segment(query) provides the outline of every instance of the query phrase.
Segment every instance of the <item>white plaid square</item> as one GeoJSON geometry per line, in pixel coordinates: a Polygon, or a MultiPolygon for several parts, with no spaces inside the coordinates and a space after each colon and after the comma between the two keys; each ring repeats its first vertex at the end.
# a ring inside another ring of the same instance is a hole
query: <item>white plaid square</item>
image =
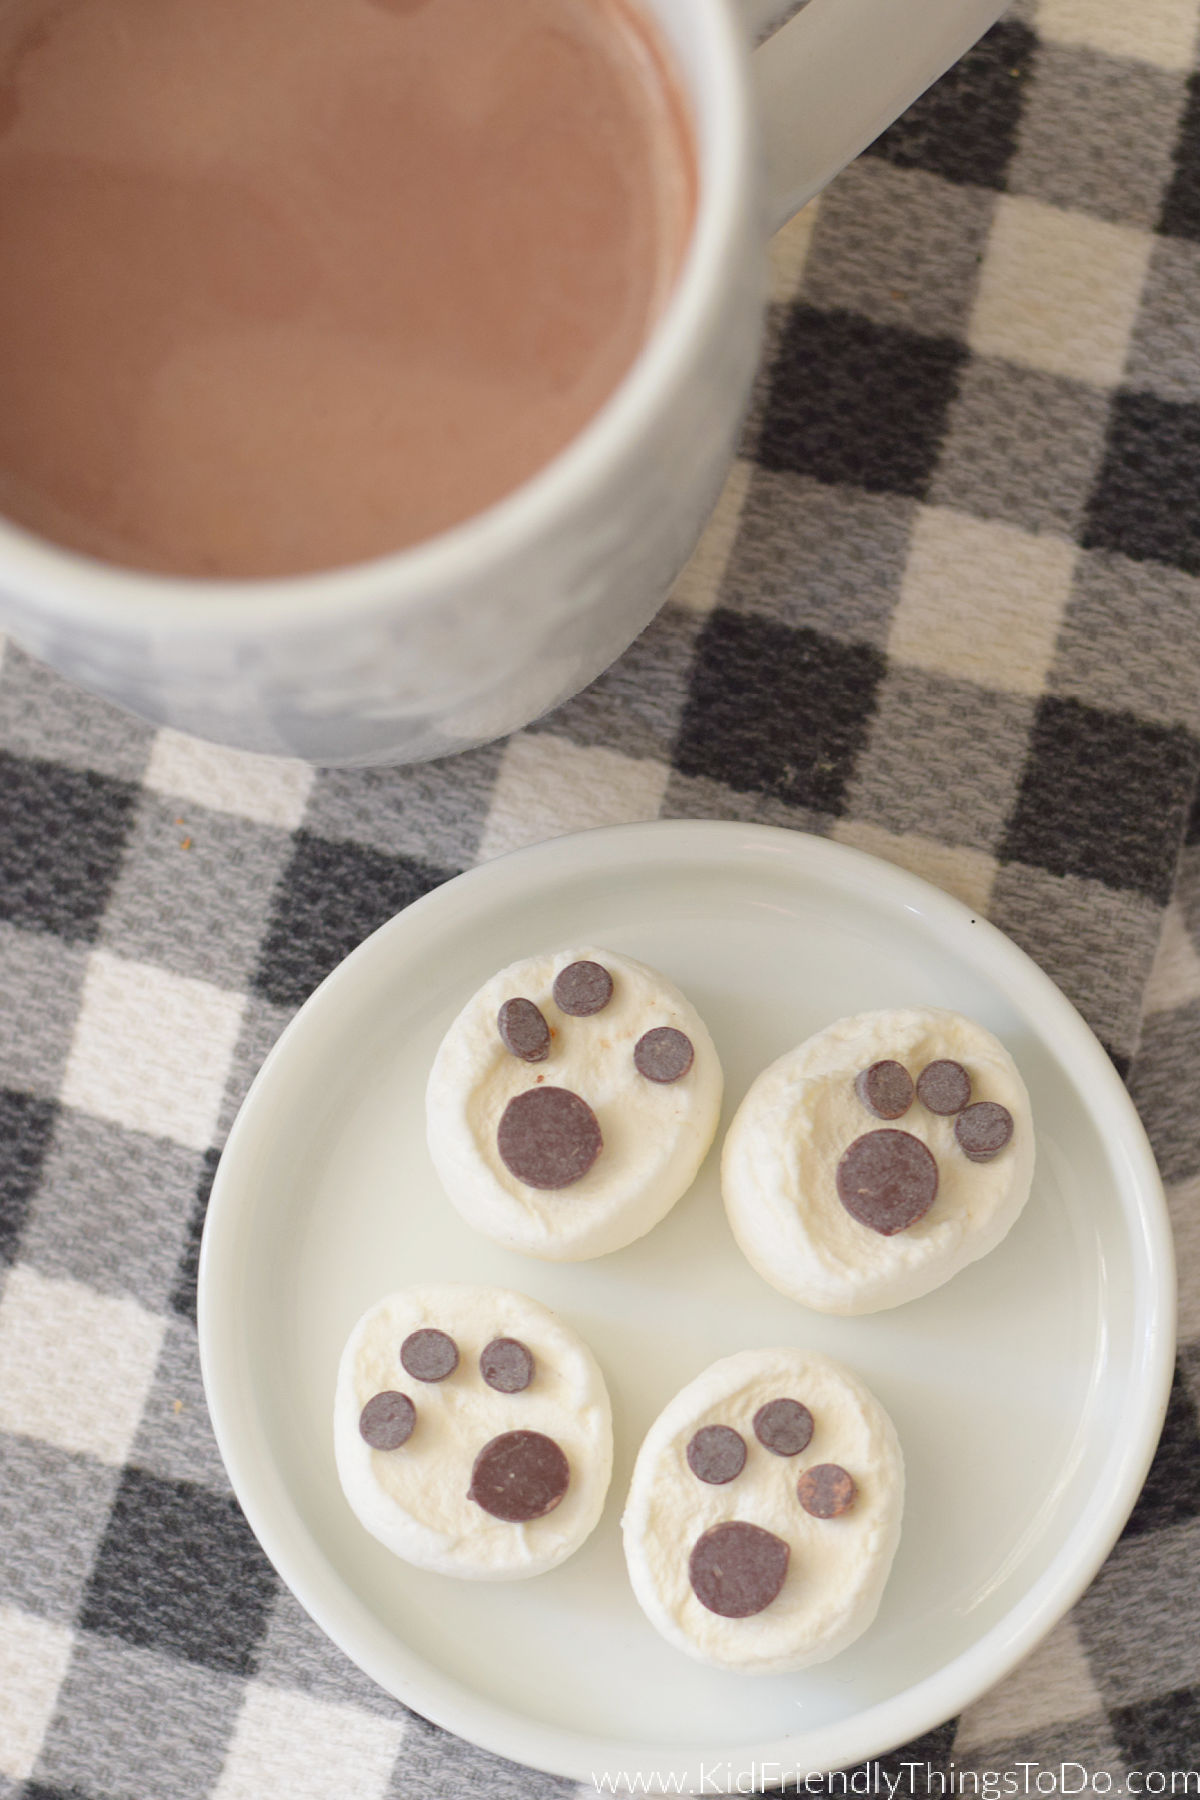
{"type": "Polygon", "coordinates": [[[1172,899],[1164,911],[1162,927],[1154,962],[1143,999],[1143,1012],[1147,1014],[1170,1010],[1200,998],[1200,956],[1190,934],[1182,907],[1177,899],[1172,899]]]}
{"type": "Polygon", "coordinates": [[[967,846],[943,844],[918,833],[896,834],[869,822],[847,818],[838,820],[829,834],[835,841],[855,847],[910,871],[958,899],[980,915],[986,915],[996,865],[993,857],[985,851],[967,846]]]}
{"type": "Polygon", "coordinates": [[[252,754],[202,741],[165,727],[155,736],[143,784],[155,792],[286,830],[293,830],[301,824],[316,772],[309,765],[289,760],[252,754]]]}
{"type": "Polygon", "coordinates": [[[9,1606],[0,1606],[0,1774],[20,1783],[31,1776],[71,1653],[72,1633],[67,1629],[9,1606]]]}
{"type": "Polygon", "coordinates": [[[1151,233],[1021,197],[1002,195],[998,200],[968,329],[968,343],[974,351],[1102,387],[1115,386],[1121,375],[1153,244],[1151,233]]]}
{"type": "Polygon", "coordinates": [[[1178,1303],[1177,1334],[1181,1346],[1200,1342],[1200,1175],[1185,1181],[1168,1185],[1166,1192],[1173,1233],[1176,1266],[1178,1303]]]}
{"type": "Polygon", "coordinates": [[[818,197],[804,207],[771,238],[768,247],[769,269],[769,297],[773,303],[786,305],[798,296],[818,214],[820,202],[818,197]]]}
{"type": "Polygon", "coordinates": [[[1153,0],[1153,4],[1135,4],[1128,0],[1040,0],[1036,15],[1036,30],[1046,41],[1094,49],[1112,57],[1144,62],[1168,71],[1184,72],[1190,69],[1197,45],[1198,0],[1153,0]]]}
{"type": "Polygon", "coordinates": [[[478,861],[548,838],[591,827],[654,819],[658,816],[669,772],[668,765],[651,759],[634,759],[602,747],[582,749],[550,733],[523,733],[513,738],[506,748],[496,778],[491,806],[478,849],[478,861]]]}
{"type": "Polygon", "coordinates": [[[150,964],[125,960],[99,949],[89,957],[78,1018],[60,1092],[64,1103],[126,1127],[204,1150],[212,1143],[245,1002],[243,996],[190,977],[176,976],[150,964]]]}
{"type": "Polygon", "coordinates": [[[73,1280],[50,1280],[25,1264],[12,1267],[0,1299],[0,1427],[118,1467],[127,1458],[153,1378],[165,1323],[130,1299],[104,1296],[73,1280]]]}
{"type": "Polygon", "coordinates": [[[908,558],[888,640],[888,653],[898,662],[971,682],[984,688],[1036,697],[1044,690],[1070,588],[1078,549],[1066,539],[1050,534],[1032,534],[1004,522],[982,520],[946,507],[920,508],[914,520],[908,558]]]}
{"type": "Polygon", "coordinates": [[[733,464],[717,505],[691,558],[674,585],[671,596],[672,602],[696,614],[708,613],[716,603],[723,578],[741,522],[742,514],[753,471],[753,463],[740,459],[733,464]]]}
{"type": "Polygon", "coordinates": [[[403,1720],[380,1717],[350,1705],[319,1701],[307,1694],[252,1682],[248,1687],[222,1771],[211,1800],[260,1800],[269,1793],[284,1796],[288,1800],[383,1800],[404,1732],[403,1720]]]}

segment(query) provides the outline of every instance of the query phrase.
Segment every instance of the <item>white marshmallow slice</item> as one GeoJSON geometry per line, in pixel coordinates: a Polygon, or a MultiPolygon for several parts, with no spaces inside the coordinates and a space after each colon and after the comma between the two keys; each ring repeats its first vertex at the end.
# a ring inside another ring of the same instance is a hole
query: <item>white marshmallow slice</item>
{"type": "Polygon", "coordinates": [[[1030,1194],[1034,1164],[1034,1130],[1029,1095],[1011,1054],[993,1034],[965,1016],[941,1008],[908,1008],[870,1012],[839,1020],[776,1061],[753,1082],[730,1125],[722,1153],[722,1187],[727,1216],[737,1242],[756,1271],[776,1289],[818,1311],[864,1315],[928,1293],[998,1245],[1016,1221],[1030,1194]],[[937,1177],[936,1196],[922,1217],[887,1236],[851,1214],[838,1193],[838,1165],[851,1145],[867,1133],[891,1130],[913,1137],[932,1155],[937,1177]],[[856,1081],[860,1073],[883,1061],[900,1063],[915,1085],[928,1065],[943,1060],[958,1063],[970,1078],[970,1104],[991,1103],[1007,1109],[1012,1121],[1011,1140],[988,1160],[971,1160],[955,1132],[960,1114],[932,1112],[916,1093],[902,1116],[878,1117],[865,1104],[856,1081]]]}
{"type": "Polygon", "coordinates": [[[560,1564],[584,1542],[601,1517],[612,1468],[611,1406],[602,1373],[588,1346],[547,1307],[513,1290],[448,1282],[410,1287],[380,1300],[356,1323],[340,1359],[334,1407],[334,1456],[343,1492],[359,1522],[394,1554],[420,1567],[471,1579],[500,1580],[537,1575],[560,1564]],[[529,1504],[546,1506],[539,1516],[513,1519],[495,1511],[527,1512],[529,1504]],[[512,1341],[529,1353],[533,1369],[527,1386],[518,1386],[530,1364],[510,1347],[512,1341]],[[486,1379],[480,1358],[496,1343],[485,1365],[497,1387],[486,1379]]]}
{"type": "Polygon", "coordinates": [[[693,1183],[716,1132],[724,1083],[713,1039],[692,1005],[668,979],[642,963],[607,950],[587,947],[537,955],[504,969],[475,993],[451,1025],[435,1057],[427,1088],[427,1132],[431,1157],[449,1199],[471,1226],[504,1246],[549,1260],[581,1260],[607,1253],[635,1241],[662,1219],[693,1183]],[[559,1098],[564,1137],[578,1150],[576,1163],[558,1185],[553,1168],[543,1182],[534,1151],[523,1161],[521,1108],[537,1109],[543,1087],[574,1096],[590,1113],[596,1129],[586,1142],[583,1115],[559,1098]],[[612,979],[611,996],[592,1012],[564,1010],[562,983],[578,965],[596,965],[612,979]],[[525,1001],[523,1026],[536,1036],[535,1007],[545,1023],[547,1048],[543,1058],[529,1059],[508,1047],[498,1025],[502,1007],[525,1001]],[[654,1079],[638,1068],[634,1050],[653,1031],[660,1052],[693,1053],[680,1074],[660,1057],[654,1079]]]}
{"type": "Polygon", "coordinates": [[[751,1675],[784,1673],[829,1659],[851,1645],[874,1621],[898,1543],[904,1496],[904,1461],[891,1419],[856,1375],[823,1355],[793,1347],[741,1352],[713,1364],[673,1398],[651,1427],[638,1454],[622,1525],[628,1570],[636,1597],[650,1621],[668,1641],[698,1661],[751,1675]],[[775,1573],[757,1593],[752,1579],[742,1596],[743,1613],[739,1617],[737,1587],[704,1551],[734,1526],[775,1554],[775,1573]],[[739,1434],[746,1451],[741,1471],[723,1482],[701,1479],[688,1455],[698,1433],[739,1434]],[[783,1400],[811,1414],[811,1437],[799,1452],[781,1453],[764,1443],[754,1428],[764,1409],[783,1400]],[[802,1485],[811,1502],[813,1488],[840,1493],[833,1516],[814,1516],[798,1495],[802,1485]]]}

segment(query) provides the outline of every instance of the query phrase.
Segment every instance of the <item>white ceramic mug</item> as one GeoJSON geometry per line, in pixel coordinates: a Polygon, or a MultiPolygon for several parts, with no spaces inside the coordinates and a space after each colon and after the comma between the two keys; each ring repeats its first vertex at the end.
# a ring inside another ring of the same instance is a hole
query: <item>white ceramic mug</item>
{"type": "Polygon", "coordinates": [[[653,616],[693,547],[725,477],[760,350],[765,240],[977,39],[1003,9],[1004,0],[811,0],[798,11],[785,0],[642,0],[663,29],[691,104],[699,165],[699,201],[692,241],[673,296],[629,375],[586,429],[532,480],[485,512],[427,543],[370,563],[307,576],[259,581],[205,581],[125,571],[58,549],[0,520],[0,626],[60,673],[149,719],[228,744],[332,765],[416,761],[506,735],[580,689],[612,661],[653,616]]]}

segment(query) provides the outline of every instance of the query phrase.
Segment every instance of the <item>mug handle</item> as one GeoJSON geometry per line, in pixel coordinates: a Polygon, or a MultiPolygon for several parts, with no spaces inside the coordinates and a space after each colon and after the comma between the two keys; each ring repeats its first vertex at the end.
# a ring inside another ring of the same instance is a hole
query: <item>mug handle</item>
{"type": "Polygon", "coordinates": [[[753,56],[761,128],[765,142],[770,229],[783,225],[979,39],[1007,7],[1008,0],[809,0],[772,33],[771,26],[788,9],[787,0],[741,0],[752,34],[763,37],[753,56]]]}

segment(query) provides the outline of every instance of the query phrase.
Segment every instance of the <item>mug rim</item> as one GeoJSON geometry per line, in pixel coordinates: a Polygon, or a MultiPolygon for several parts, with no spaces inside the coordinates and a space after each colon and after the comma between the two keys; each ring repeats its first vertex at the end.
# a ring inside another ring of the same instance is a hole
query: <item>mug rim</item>
{"type": "Polygon", "coordinates": [[[427,605],[439,595],[525,552],[552,525],[580,509],[611,477],[631,444],[641,439],[688,371],[721,285],[723,251],[737,236],[739,218],[759,191],[748,43],[733,0],[689,0],[689,33],[705,54],[706,105],[702,113],[696,86],[671,43],[662,0],[636,0],[654,13],[688,102],[699,168],[696,217],[683,263],[666,304],[630,368],[594,416],[549,462],[490,506],[428,539],[379,557],[295,575],[231,578],[198,577],[136,569],[59,546],[0,515],[0,603],[33,604],[44,618],[125,629],[210,636],[216,627],[244,636],[316,622],[329,612],[366,614],[384,605],[390,612],[427,605]]]}

